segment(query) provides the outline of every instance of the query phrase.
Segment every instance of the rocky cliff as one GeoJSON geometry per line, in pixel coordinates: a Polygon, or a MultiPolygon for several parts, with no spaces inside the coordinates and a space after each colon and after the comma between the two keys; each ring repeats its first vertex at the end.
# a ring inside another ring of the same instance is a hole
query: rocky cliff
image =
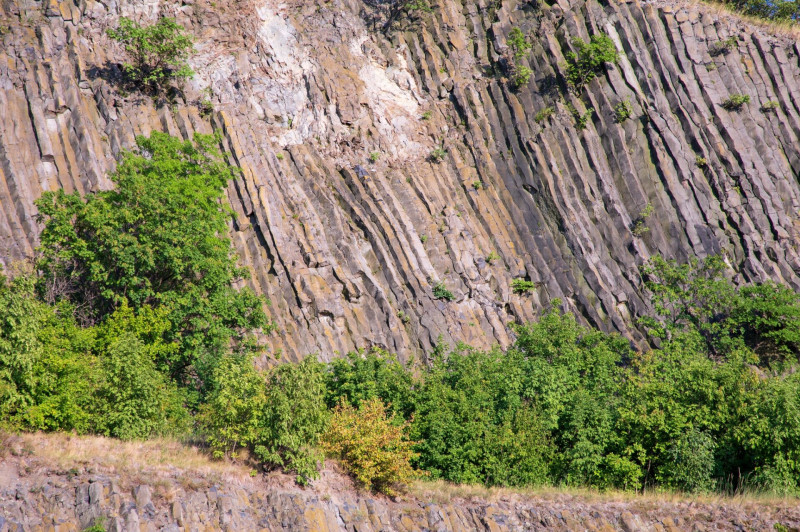
{"type": "Polygon", "coordinates": [[[451,487],[449,492],[438,489],[418,489],[416,495],[394,500],[357,492],[348,478],[329,469],[308,488],[300,489],[285,475],[249,477],[246,467],[208,461],[184,447],[162,442],[128,443],[98,438],[78,438],[61,435],[0,436],[0,532],[79,532],[99,522],[109,532],[280,531],[415,532],[426,531],[536,531],[541,530],[655,532],[691,530],[800,530],[800,512],[795,501],[697,498],[685,501],[677,497],[554,493],[520,495],[509,491],[486,492],[477,495],[451,487]]]}
{"type": "Polygon", "coordinates": [[[325,359],[353,348],[379,344],[406,357],[424,354],[438,338],[481,346],[510,343],[509,321],[531,319],[556,296],[588,323],[639,339],[631,320],[648,309],[637,267],[653,253],[679,259],[722,253],[743,280],[775,279],[800,289],[800,44],[796,39],[687,1],[608,1],[433,0],[434,10],[383,31],[362,0],[128,0],[2,0],[0,60],[0,258],[7,266],[34,253],[38,230],[33,202],[43,191],[59,187],[86,192],[110,186],[106,177],[121,149],[131,146],[135,135],[157,129],[179,135],[220,130],[224,148],[244,172],[227,190],[237,216],[231,225],[232,237],[257,290],[271,298],[270,313],[281,331],[268,340],[291,360],[315,351],[325,359]],[[160,14],[176,17],[196,37],[195,76],[174,101],[159,103],[119,85],[122,50],[104,34],[122,16],[151,21],[160,14]],[[613,37],[623,59],[578,95],[563,91],[558,80],[572,40],[602,31],[613,37]],[[503,78],[502,58],[510,28],[519,27],[534,45],[525,61],[534,73],[529,84],[515,92],[503,78]],[[748,94],[752,102],[736,113],[720,105],[732,94],[748,94]],[[509,281],[520,276],[536,283],[531,295],[512,294],[509,281]],[[430,286],[441,280],[457,296],[453,303],[434,299],[430,286]],[[570,107],[595,110],[585,129],[577,129],[570,107]],[[618,124],[612,108],[626,99],[632,104],[632,118],[618,124]],[[428,157],[437,146],[447,151],[441,163],[428,157]],[[207,114],[200,102],[208,97],[215,109],[207,114]],[[552,106],[550,117],[538,113],[552,106]]]}

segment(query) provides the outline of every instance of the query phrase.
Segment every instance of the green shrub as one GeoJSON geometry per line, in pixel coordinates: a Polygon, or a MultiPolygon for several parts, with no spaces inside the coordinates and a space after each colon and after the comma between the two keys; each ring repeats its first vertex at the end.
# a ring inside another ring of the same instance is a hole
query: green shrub
{"type": "Polygon", "coordinates": [[[387,416],[385,405],[377,397],[365,401],[356,409],[345,401],[337,406],[333,413],[330,424],[322,440],[323,447],[327,453],[340,459],[345,467],[366,490],[373,489],[392,496],[413,478],[421,474],[411,466],[411,461],[419,456],[412,449],[413,443],[406,438],[407,423],[395,423],[394,415],[387,416]]]}
{"type": "Polygon", "coordinates": [[[738,44],[738,38],[735,36],[731,36],[730,38],[713,43],[709,48],[709,52],[711,56],[725,55],[734,49],[738,44]]]}
{"type": "Polygon", "coordinates": [[[510,53],[505,55],[506,64],[505,69],[509,76],[509,81],[513,90],[518,90],[529,83],[532,72],[530,68],[519,63],[527,56],[531,46],[522,31],[515,26],[510,32],[507,41],[510,53]]]}
{"type": "Polygon", "coordinates": [[[132,81],[142,84],[147,90],[158,91],[163,90],[170,81],[192,77],[194,73],[188,65],[187,60],[191,53],[193,41],[191,37],[185,33],[183,28],[170,18],[162,17],[154,25],[144,26],[125,17],[121,17],[118,28],[108,30],[108,36],[122,44],[133,62],[123,64],[126,73],[132,81]]]}
{"type": "Polygon", "coordinates": [[[532,74],[532,70],[526,66],[515,66],[512,73],[511,79],[512,87],[517,90],[528,84],[530,80],[532,74]]]}
{"type": "Polygon", "coordinates": [[[184,141],[156,131],[149,138],[137,137],[138,151],[124,153],[115,173],[110,178],[117,188],[93,193],[82,198],[79,193],[47,192],[36,202],[44,228],[41,234],[41,253],[36,265],[41,274],[37,288],[47,302],[68,301],[73,304],[81,324],[95,324],[125,304],[136,312],[144,306],[169,308],[170,329],[164,332],[164,342],[178,344],[175,350],[162,352],[155,362],[158,369],[177,381],[200,391],[216,361],[232,350],[247,350],[253,348],[253,329],[271,330],[263,310],[264,300],[248,288],[236,289],[234,284],[246,276],[246,270],[236,266],[236,256],[227,235],[231,212],[225,201],[223,189],[235,170],[222,161],[212,136],[196,135],[193,141],[184,141]]]}
{"type": "Polygon", "coordinates": [[[444,299],[450,301],[454,300],[455,298],[454,294],[446,288],[445,284],[441,281],[434,284],[432,288],[433,297],[436,299],[444,299]]]}
{"type": "Polygon", "coordinates": [[[780,106],[779,102],[774,100],[770,100],[762,104],[761,108],[763,112],[773,112],[777,110],[780,106]]]}
{"type": "Polygon", "coordinates": [[[329,408],[334,408],[343,400],[357,408],[366,400],[377,398],[389,405],[391,410],[406,419],[410,418],[414,410],[415,400],[415,380],[410,366],[401,364],[395,356],[381,349],[375,348],[366,353],[352,352],[345,357],[333,360],[328,366],[326,377],[326,401],[329,408]]]}
{"type": "Polygon", "coordinates": [[[555,112],[555,108],[551,106],[547,106],[535,114],[534,119],[537,123],[542,122],[550,118],[555,112]]]}
{"type": "Polygon", "coordinates": [[[741,109],[744,105],[750,102],[750,95],[733,94],[721,104],[723,108],[729,111],[737,111],[741,109]]]}
{"type": "Polygon", "coordinates": [[[416,450],[421,454],[417,463],[434,477],[458,483],[484,483],[488,485],[537,485],[547,481],[547,465],[551,450],[546,434],[535,408],[519,397],[524,385],[524,367],[519,353],[511,352],[504,354],[498,350],[483,352],[464,348],[445,355],[441,351],[434,353],[431,368],[423,374],[412,427],[412,438],[419,440],[416,450]]]}
{"type": "Polygon", "coordinates": [[[328,414],[325,404],[325,379],[324,366],[313,357],[306,357],[300,364],[281,364],[272,369],[267,376],[264,407],[260,415],[257,433],[253,445],[254,454],[268,466],[296,472],[298,483],[305,484],[310,479],[318,477],[317,464],[323,458],[318,450],[319,439],[327,424],[328,414]]]}
{"type": "Polygon", "coordinates": [[[437,147],[430,153],[429,158],[433,163],[439,163],[443,161],[446,156],[447,152],[443,148],[442,146],[437,147]]]}
{"type": "Polygon", "coordinates": [[[614,106],[614,113],[615,119],[617,123],[623,123],[632,116],[633,110],[632,104],[627,100],[623,100],[614,106]]]}
{"type": "Polygon", "coordinates": [[[374,151],[369,153],[369,158],[370,162],[374,163],[378,161],[380,158],[380,152],[374,151]]]}
{"type": "Polygon", "coordinates": [[[716,446],[714,440],[708,433],[693,428],[677,436],[673,443],[668,445],[665,460],[659,467],[657,477],[661,486],[670,489],[674,489],[689,493],[708,492],[714,487],[713,475],[715,464],[714,455],[716,446]]]}
{"type": "Polygon", "coordinates": [[[424,120],[430,120],[432,117],[432,112],[430,111],[426,111],[422,113],[421,118],[424,120]]]}
{"type": "Polygon", "coordinates": [[[103,373],[103,380],[97,392],[99,407],[96,432],[123,439],[142,439],[156,435],[175,434],[179,435],[188,431],[188,414],[183,407],[183,398],[174,384],[162,373],[157,370],[156,361],[167,357],[176,349],[176,344],[164,342],[163,337],[170,326],[166,309],[153,310],[148,307],[140,308],[138,315],[134,315],[133,310],[124,304],[98,328],[96,348],[103,373]]]}
{"type": "Polygon", "coordinates": [[[631,461],[628,446],[623,434],[617,429],[619,405],[618,391],[624,375],[619,362],[632,354],[627,341],[615,335],[609,335],[580,326],[572,315],[563,314],[556,309],[560,301],[554,300],[554,307],[537,322],[513,327],[518,337],[513,349],[522,357],[521,372],[523,380],[519,388],[521,397],[532,401],[538,408],[540,422],[555,450],[549,465],[551,482],[573,485],[588,485],[604,488],[632,489],[641,475],[641,466],[631,461]]]}
{"type": "Polygon", "coordinates": [[[10,281],[0,279],[0,425],[29,430],[61,430],[85,433],[93,431],[97,424],[98,405],[96,394],[99,385],[103,378],[98,359],[93,352],[95,329],[83,329],[73,319],[70,306],[65,304],[53,307],[38,300],[34,288],[35,278],[28,274],[22,274],[10,281]]]}
{"type": "Polygon", "coordinates": [[[239,448],[251,448],[257,438],[261,418],[266,406],[266,388],[265,377],[256,371],[251,356],[225,356],[214,368],[209,392],[197,418],[213,454],[217,458],[236,456],[239,448]]]}
{"type": "Polygon", "coordinates": [[[511,287],[514,293],[519,294],[526,294],[533,291],[537,285],[534,282],[519,278],[511,281],[511,287]]]}
{"type": "Polygon", "coordinates": [[[198,418],[215,456],[235,456],[238,448],[249,448],[267,469],[279,468],[295,472],[299,483],[304,484],[317,476],[317,464],[322,457],[317,448],[320,435],[325,429],[328,415],[325,405],[325,381],[324,366],[312,357],[308,357],[298,364],[279,364],[264,375],[257,372],[250,357],[233,355],[224,358],[215,368],[213,386],[198,418]]]}
{"type": "Polygon", "coordinates": [[[567,60],[567,81],[575,90],[579,90],[585,85],[591,81],[599,74],[603,72],[607,63],[616,64],[619,60],[619,54],[612,39],[604,33],[599,33],[592,36],[588,44],[579,38],[573,39],[572,43],[575,50],[566,52],[565,56],[567,60]]]}
{"type": "Polygon", "coordinates": [[[495,251],[491,251],[486,257],[485,260],[490,264],[500,259],[500,257],[495,251]]]}
{"type": "Polygon", "coordinates": [[[513,59],[518,60],[523,59],[531,48],[531,44],[527,40],[523,32],[517,27],[513,27],[510,32],[507,41],[510,48],[513,54],[513,59]]]}
{"type": "Polygon", "coordinates": [[[479,180],[477,180],[472,183],[472,185],[473,189],[478,190],[484,189],[483,188],[483,183],[479,180]]]}
{"type": "Polygon", "coordinates": [[[697,168],[706,168],[708,165],[708,161],[707,159],[703,157],[698,155],[695,160],[697,168]]]}

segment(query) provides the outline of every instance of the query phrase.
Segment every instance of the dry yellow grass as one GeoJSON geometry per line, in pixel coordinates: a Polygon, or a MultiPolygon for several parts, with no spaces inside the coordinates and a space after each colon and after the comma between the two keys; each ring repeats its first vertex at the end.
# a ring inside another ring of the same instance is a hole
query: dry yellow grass
{"type": "Polygon", "coordinates": [[[61,433],[24,433],[16,434],[0,433],[0,460],[3,452],[19,456],[31,456],[52,467],[68,469],[78,466],[90,466],[106,468],[112,468],[118,472],[139,472],[146,470],[154,473],[181,470],[200,475],[247,476],[250,470],[247,466],[227,461],[217,461],[212,459],[198,448],[172,440],[158,439],[143,441],[125,441],[99,436],[77,436],[61,433]]]}
{"type": "Polygon", "coordinates": [[[672,492],[643,492],[601,491],[584,488],[556,487],[520,488],[489,488],[479,485],[465,485],[453,484],[440,480],[434,481],[418,480],[409,486],[409,494],[419,499],[433,501],[443,504],[461,500],[482,500],[491,502],[513,499],[530,499],[586,502],[587,503],[632,503],[644,507],[655,505],[686,503],[690,502],[718,506],[741,507],[752,507],[767,506],[773,509],[786,508],[796,508],[800,502],[796,497],[782,497],[770,494],[751,492],[731,496],[719,494],[695,495],[672,492]]]}
{"type": "MultiPolygon", "coordinates": [[[[188,490],[200,487],[209,482],[249,482],[252,468],[245,456],[237,462],[213,459],[196,446],[172,440],[161,439],[128,442],[99,436],[77,436],[61,433],[25,433],[15,434],[0,432],[0,462],[10,458],[33,459],[41,466],[66,470],[81,468],[116,473],[129,479],[137,479],[152,483],[158,488],[158,482],[170,483],[166,479],[174,479],[188,490]]],[[[452,484],[444,481],[418,480],[409,485],[408,495],[416,499],[444,504],[461,501],[539,500],[566,503],[624,503],[644,510],[685,503],[753,509],[768,507],[772,510],[797,508],[800,502],[797,498],[758,493],[747,493],[733,496],[719,495],[689,495],[680,493],[600,491],[582,488],[548,487],[526,488],[488,488],[484,486],[452,484]]],[[[314,488],[322,492],[355,489],[334,461],[328,461],[321,480],[314,483],[314,488]]],[[[267,477],[274,485],[294,486],[290,475],[272,474],[267,477]]]]}

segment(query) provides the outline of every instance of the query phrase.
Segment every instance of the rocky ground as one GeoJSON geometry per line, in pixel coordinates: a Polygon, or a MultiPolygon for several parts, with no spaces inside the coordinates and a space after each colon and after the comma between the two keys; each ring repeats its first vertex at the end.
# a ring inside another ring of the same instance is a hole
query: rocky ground
{"type": "Polygon", "coordinates": [[[800,501],[759,498],[685,498],[663,495],[602,494],[546,490],[524,493],[424,483],[412,487],[412,493],[395,499],[360,492],[332,463],[309,488],[298,487],[288,475],[255,473],[245,465],[211,461],[193,448],[169,442],[127,443],[99,438],[80,438],[61,435],[0,436],[0,532],[35,531],[80,531],[99,522],[110,532],[249,530],[334,531],[453,531],[608,530],[638,531],[689,530],[800,530],[800,501]]]}

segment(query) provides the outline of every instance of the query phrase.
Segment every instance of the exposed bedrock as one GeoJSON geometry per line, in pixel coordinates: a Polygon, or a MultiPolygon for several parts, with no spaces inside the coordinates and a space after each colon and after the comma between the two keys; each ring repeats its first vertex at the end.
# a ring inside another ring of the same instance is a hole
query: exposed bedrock
{"type": "Polygon", "coordinates": [[[268,295],[279,331],[267,341],[292,361],[310,352],[329,358],[357,347],[378,345],[418,359],[437,341],[508,345],[513,339],[507,323],[532,319],[556,297],[588,323],[641,340],[632,320],[649,309],[637,267],[654,253],[680,260],[722,252],[741,280],[778,280],[800,290],[800,106],[800,48],[797,41],[691,3],[561,0],[535,9],[535,2],[435,0],[433,13],[385,32],[366,21],[368,13],[360,0],[127,1],[3,0],[0,31],[0,258],[8,266],[33,254],[38,232],[33,201],[44,191],[59,187],[86,192],[111,186],[106,177],[121,149],[132,147],[135,135],[158,129],[182,136],[218,130],[230,159],[244,170],[227,191],[237,216],[231,223],[232,238],[257,290],[268,295]],[[159,105],[139,93],[126,93],[116,82],[124,54],[104,33],[122,16],[153,21],[158,14],[174,16],[196,36],[195,76],[176,100],[159,105]],[[610,34],[622,52],[622,61],[577,95],[558,90],[571,40],[602,31],[610,34]],[[511,27],[520,27],[534,45],[525,61],[533,72],[530,84],[514,93],[502,77],[501,59],[511,27]],[[509,281],[520,276],[537,283],[533,294],[513,295],[509,281]],[[736,113],[720,106],[732,94],[748,94],[752,101],[736,113]],[[596,110],[586,128],[578,131],[568,102],[582,114],[589,106],[596,110]],[[453,302],[433,299],[431,285],[440,280],[457,296],[453,302]],[[632,118],[617,124],[612,108],[626,99],[632,104],[632,118]],[[204,117],[198,103],[210,93],[215,111],[204,117]],[[439,146],[447,152],[439,164],[428,157],[439,146]],[[732,37],[736,44],[720,54],[718,43],[732,37]],[[555,113],[537,122],[534,117],[548,106],[555,113]],[[778,109],[760,109],[768,101],[778,102],[778,109]]]}

